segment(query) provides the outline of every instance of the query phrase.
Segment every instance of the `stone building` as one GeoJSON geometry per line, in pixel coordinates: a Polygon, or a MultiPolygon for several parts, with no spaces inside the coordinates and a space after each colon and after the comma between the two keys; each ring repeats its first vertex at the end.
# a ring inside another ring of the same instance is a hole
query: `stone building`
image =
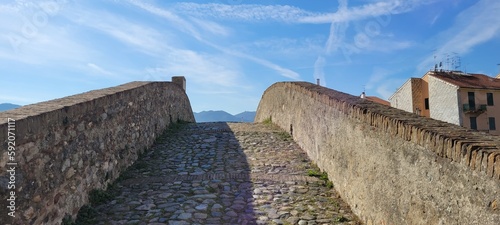
{"type": "Polygon", "coordinates": [[[397,108],[420,115],[436,119],[458,125],[471,129],[489,132],[493,134],[500,134],[496,127],[496,121],[500,119],[500,80],[497,75],[496,79],[483,74],[468,74],[457,71],[448,71],[444,72],[436,71],[429,71],[421,78],[411,78],[400,87],[389,99],[391,106],[397,108]]]}

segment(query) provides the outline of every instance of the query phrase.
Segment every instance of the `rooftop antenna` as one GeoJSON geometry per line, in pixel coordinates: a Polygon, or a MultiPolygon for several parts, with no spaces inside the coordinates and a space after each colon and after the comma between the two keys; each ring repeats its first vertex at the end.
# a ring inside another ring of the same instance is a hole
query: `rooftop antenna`
{"type": "Polygon", "coordinates": [[[499,74],[498,72],[497,77],[500,76],[500,63],[497,64],[497,65],[499,69],[499,74]]]}
{"type": "Polygon", "coordinates": [[[433,52],[433,57],[435,66],[434,67],[434,71],[437,71],[437,68],[438,66],[436,58],[437,58],[436,53],[437,49],[434,49],[433,52]]]}
{"type": "Polygon", "coordinates": [[[460,66],[460,57],[456,54],[458,53],[453,53],[454,55],[452,59],[452,69],[456,71],[460,66]]]}
{"type": "Polygon", "coordinates": [[[461,66],[461,59],[457,52],[452,52],[453,55],[451,59],[452,66],[452,70],[453,70],[457,71],[461,66]]]}
{"type": "MultiPolygon", "coordinates": [[[[444,62],[443,58],[444,58],[442,55],[441,61],[440,59],[439,63],[436,63],[436,65],[437,71],[442,72],[444,71],[444,67],[443,63],[444,65],[443,60],[444,62]]],[[[446,53],[441,54],[444,55],[446,53]]]]}
{"type": "Polygon", "coordinates": [[[467,76],[467,65],[471,64],[469,63],[465,63],[464,68],[464,72],[467,76]]]}
{"type": "Polygon", "coordinates": [[[446,65],[445,70],[448,70],[446,71],[450,70],[450,57],[449,53],[447,53],[446,58],[446,65]]]}

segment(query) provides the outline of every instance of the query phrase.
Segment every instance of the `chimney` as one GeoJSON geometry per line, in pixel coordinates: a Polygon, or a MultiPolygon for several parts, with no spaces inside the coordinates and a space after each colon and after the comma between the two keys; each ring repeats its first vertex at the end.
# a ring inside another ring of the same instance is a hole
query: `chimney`
{"type": "Polygon", "coordinates": [[[320,85],[320,79],[318,77],[317,81],[317,85],[320,85]]]}
{"type": "Polygon", "coordinates": [[[178,85],[185,91],[186,91],[186,80],[184,76],[175,76],[173,77],[172,78],[172,83],[174,83],[178,85]]]}

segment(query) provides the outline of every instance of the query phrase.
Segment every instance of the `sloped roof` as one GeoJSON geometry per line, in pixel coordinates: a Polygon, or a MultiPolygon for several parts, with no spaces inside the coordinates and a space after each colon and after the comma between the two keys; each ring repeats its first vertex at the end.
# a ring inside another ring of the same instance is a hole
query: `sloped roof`
{"type": "Polygon", "coordinates": [[[371,101],[381,104],[385,105],[390,106],[390,102],[387,101],[377,97],[373,96],[366,96],[365,98],[371,101]]]}
{"type": "Polygon", "coordinates": [[[449,83],[457,86],[460,88],[467,88],[488,89],[500,89],[500,79],[495,78],[482,74],[466,74],[458,72],[444,72],[432,71],[427,74],[434,77],[435,77],[449,83]]]}

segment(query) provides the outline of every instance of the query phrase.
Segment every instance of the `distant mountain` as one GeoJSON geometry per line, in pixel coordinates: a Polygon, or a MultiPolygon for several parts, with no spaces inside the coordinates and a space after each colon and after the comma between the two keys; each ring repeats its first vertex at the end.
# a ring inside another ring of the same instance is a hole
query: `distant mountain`
{"type": "Polygon", "coordinates": [[[17,105],[9,103],[0,103],[0,111],[4,111],[17,108],[22,106],[18,105],[17,105]]]}
{"type": "Polygon", "coordinates": [[[234,115],[239,121],[248,122],[253,122],[256,114],[256,112],[252,111],[247,111],[234,115]]]}
{"type": "Polygon", "coordinates": [[[244,112],[236,115],[232,115],[224,111],[218,111],[203,111],[198,113],[194,113],[195,118],[197,123],[198,122],[221,122],[219,121],[228,122],[253,122],[253,120],[255,116],[255,112],[244,112]]]}

